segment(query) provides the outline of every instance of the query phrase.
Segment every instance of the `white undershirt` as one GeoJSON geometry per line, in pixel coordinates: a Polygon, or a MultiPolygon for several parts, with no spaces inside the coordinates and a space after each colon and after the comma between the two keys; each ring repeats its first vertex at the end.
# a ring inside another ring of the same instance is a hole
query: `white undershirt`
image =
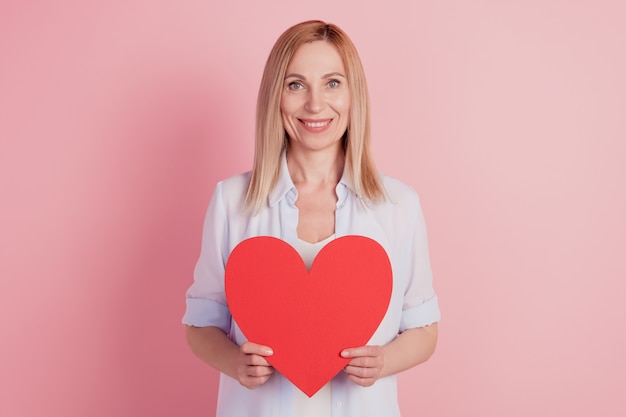
{"type": "MultiPolygon", "coordinates": [[[[327,382],[314,396],[309,397],[297,388],[295,391],[295,415],[299,417],[330,417],[332,408],[331,387],[331,382],[327,382]]],[[[317,243],[311,243],[298,239],[296,250],[304,260],[307,270],[309,270],[313,261],[321,249],[329,242],[335,238],[334,234],[317,243]]]]}

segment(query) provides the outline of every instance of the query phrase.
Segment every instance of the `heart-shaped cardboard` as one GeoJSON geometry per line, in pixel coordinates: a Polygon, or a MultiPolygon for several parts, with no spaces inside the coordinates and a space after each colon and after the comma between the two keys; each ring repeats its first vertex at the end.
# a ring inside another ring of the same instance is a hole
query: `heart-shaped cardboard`
{"type": "Polygon", "coordinates": [[[361,236],[345,236],[332,240],[317,255],[309,272],[296,250],[284,241],[273,237],[261,236],[245,240],[235,247],[228,260],[225,273],[225,290],[230,312],[248,341],[272,347],[274,354],[266,359],[283,375],[308,396],[312,396],[338,373],[351,360],[340,357],[340,352],[346,348],[365,345],[378,327],[388,308],[392,289],[392,273],[389,259],[384,249],[374,240],[361,236]]]}

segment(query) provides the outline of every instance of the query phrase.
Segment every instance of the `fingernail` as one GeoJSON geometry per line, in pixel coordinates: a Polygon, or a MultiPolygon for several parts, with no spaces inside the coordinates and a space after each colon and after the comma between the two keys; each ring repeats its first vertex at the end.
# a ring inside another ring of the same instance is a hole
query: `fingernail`
{"type": "Polygon", "coordinates": [[[344,358],[349,356],[349,355],[348,351],[342,351],[341,354],[342,358],[343,356],[344,358]]]}
{"type": "Polygon", "coordinates": [[[263,348],[264,354],[268,356],[273,354],[273,350],[269,348],[265,348],[264,350],[263,348]]]}

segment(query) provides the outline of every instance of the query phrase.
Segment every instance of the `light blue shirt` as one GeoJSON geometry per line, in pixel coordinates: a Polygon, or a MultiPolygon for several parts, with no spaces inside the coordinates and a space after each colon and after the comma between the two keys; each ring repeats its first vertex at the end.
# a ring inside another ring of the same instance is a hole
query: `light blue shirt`
{"type": "MultiPolygon", "coordinates": [[[[388,311],[368,344],[373,345],[386,345],[405,329],[426,326],[439,321],[440,315],[437,298],[433,288],[425,224],[418,196],[412,188],[391,177],[381,176],[388,201],[366,205],[355,193],[345,174],[335,189],[338,199],[336,207],[335,236],[360,235],[374,239],[386,250],[392,266],[393,278],[393,289],[388,311]]],[[[187,308],[183,320],[184,324],[200,327],[217,325],[235,342],[240,346],[246,339],[230,315],[224,292],[224,270],[229,255],[235,246],[245,239],[256,236],[276,236],[296,248],[297,240],[298,209],[295,205],[297,191],[289,175],[285,158],[283,154],[280,175],[267,203],[255,217],[248,217],[243,211],[245,194],[251,173],[237,175],[218,183],[208,208],[204,225],[201,251],[194,273],[194,281],[186,295],[187,308]]],[[[218,397],[217,417],[295,417],[294,393],[297,388],[276,371],[269,380],[257,389],[249,390],[228,376],[221,374],[218,397]]],[[[372,387],[362,387],[350,382],[343,371],[331,380],[332,417],[400,417],[397,397],[396,376],[380,378],[372,387]]]]}

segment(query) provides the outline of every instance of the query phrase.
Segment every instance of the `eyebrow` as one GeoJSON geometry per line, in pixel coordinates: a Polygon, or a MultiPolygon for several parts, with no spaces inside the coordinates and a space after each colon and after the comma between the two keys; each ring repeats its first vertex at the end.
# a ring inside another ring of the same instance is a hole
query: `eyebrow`
{"type": "MultiPolygon", "coordinates": [[[[347,78],[342,74],[338,72],[332,72],[322,76],[322,79],[324,79],[339,76],[343,78],[347,78]]],[[[301,79],[306,80],[306,77],[300,74],[296,73],[292,73],[285,76],[285,79],[290,78],[297,78],[301,79]]]]}

